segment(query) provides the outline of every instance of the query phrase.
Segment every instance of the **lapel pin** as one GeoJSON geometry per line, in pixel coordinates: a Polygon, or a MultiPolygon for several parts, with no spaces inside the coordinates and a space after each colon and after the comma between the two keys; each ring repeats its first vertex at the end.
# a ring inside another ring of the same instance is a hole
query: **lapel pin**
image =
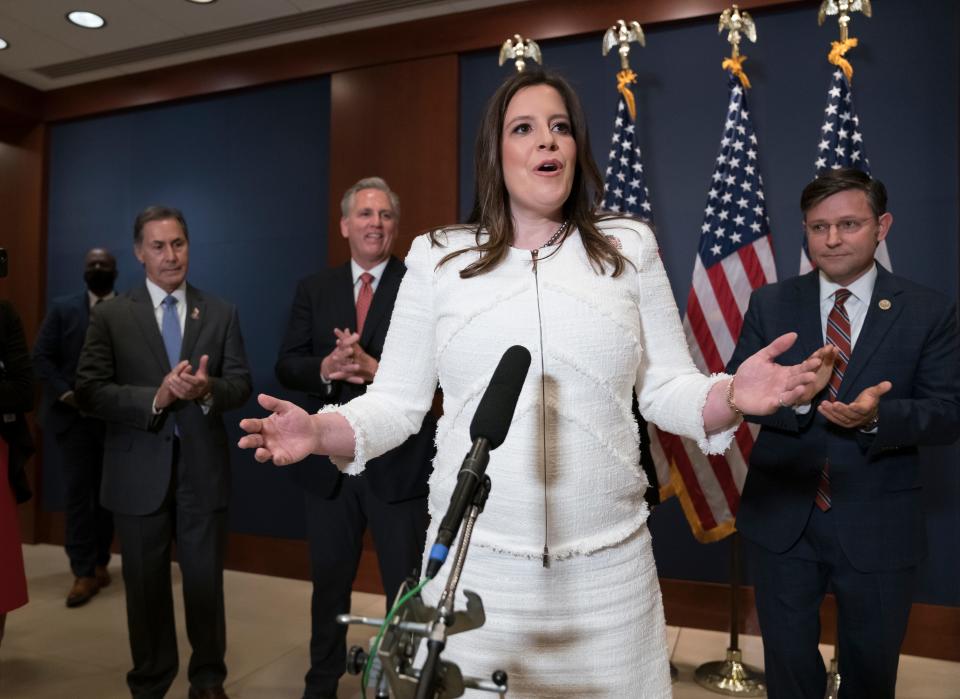
{"type": "Polygon", "coordinates": [[[884,311],[889,310],[892,306],[891,301],[887,299],[881,299],[878,303],[879,308],[884,311]]]}
{"type": "MultiPolygon", "coordinates": [[[[200,317],[200,311],[198,307],[194,307],[191,312],[190,316],[192,320],[198,320],[200,317]]],[[[885,302],[881,302],[881,304],[883,303],[885,302]]]]}

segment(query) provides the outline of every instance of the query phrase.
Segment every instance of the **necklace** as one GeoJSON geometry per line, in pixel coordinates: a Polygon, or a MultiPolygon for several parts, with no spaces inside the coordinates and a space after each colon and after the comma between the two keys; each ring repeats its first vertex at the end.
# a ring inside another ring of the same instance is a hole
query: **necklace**
{"type": "Polygon", "coordinates": [[[535,252],[539,253],[543,248],[554,246],[567,227],[568,221],[564,220],[560,225],[556,232],[541,246],[535,249],[535,252]]]}

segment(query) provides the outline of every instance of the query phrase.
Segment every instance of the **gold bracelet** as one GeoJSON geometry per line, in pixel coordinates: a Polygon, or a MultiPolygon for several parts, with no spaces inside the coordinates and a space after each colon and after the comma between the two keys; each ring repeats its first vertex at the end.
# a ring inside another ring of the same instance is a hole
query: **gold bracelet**
{"type": "Polygon", "coordinates": [[[742,410],[735,404],[734,389],[734,377],[731,377],[726,393],[726,402],[731,411],[739,418],[743,418],[744,414],[742,410]]]}

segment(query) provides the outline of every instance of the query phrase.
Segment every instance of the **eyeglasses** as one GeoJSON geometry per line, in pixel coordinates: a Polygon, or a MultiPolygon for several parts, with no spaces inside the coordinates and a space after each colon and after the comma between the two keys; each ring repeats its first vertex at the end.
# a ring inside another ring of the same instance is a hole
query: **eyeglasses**
{"type": "Polygon", "coordinates": [[[806,232],[812,235],[821,235],[829,233],[831,229],[835,227],[838,233],[845,234],[852,234],[859,231],[869,222],[879,220],[872,218],[865,218],[863,219],[842,219],[834,223],[822,221],[817,221],[812,223],[804,222],[803,226],[806,232]]]}

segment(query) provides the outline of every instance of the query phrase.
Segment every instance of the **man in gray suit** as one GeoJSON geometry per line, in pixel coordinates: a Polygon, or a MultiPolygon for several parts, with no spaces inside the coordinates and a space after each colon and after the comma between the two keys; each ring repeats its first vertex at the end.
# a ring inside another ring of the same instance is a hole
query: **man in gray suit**
{"type": "Polygon", "coordinates": [[[226,511],[229,494],[229,450],[222,412],[240,407],[251,393],[251,381],[235,307],[186,283],[190,238],[183,215],[176,209],[150,206],[138,215],[134,227],[134,252],[146,271],[146,283],[94,309],[77,371],[76,396],[80,409],[106,421],[101,503],[113,512],[120,540],[133,668],[126,679],[134,698],[162,698],[176,676],[178,665],[170,571],[171,541],[175,540],[182,575],[187,631],[193,651],[189,666],[190,699],[225,697],[225,630],[222,573],[227,531],[226,511]]]}

